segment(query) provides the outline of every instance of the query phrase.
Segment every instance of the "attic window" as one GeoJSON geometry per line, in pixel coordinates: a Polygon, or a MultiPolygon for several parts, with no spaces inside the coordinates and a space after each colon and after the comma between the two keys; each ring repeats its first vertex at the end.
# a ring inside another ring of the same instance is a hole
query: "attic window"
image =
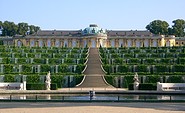
{"type": "Polygon", "coordinates": [[[104,31],[101,29],[100,32],[101,33],[104,31]]]}
{"type": "Polygon", "coordinates": [[[92,33],[95,33],[95,29],[93,27],[92,33]]]}
{"type": "Polygon", "coordinates": [[[87,33],[87,30],[85,28],[84,33],[87,33]]]}

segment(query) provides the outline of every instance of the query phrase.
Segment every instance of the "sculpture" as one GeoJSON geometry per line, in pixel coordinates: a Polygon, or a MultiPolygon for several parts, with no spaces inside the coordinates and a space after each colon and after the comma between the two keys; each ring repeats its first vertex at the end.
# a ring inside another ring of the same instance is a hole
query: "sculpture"
{"type": "Polygon", "coordinates": [[[134,85],[133,86],[134,90],[138,90],[139,86],[139,81],[137,72],[136,72],[133,79],[134,81],[134,85]]]}
{"type": "Polygon", "coordinates": [[[50,78],[50,71],[49,71],[46,77],[45,86],[46,84],[46,90],[50,90],[51,79],[50,78]]]}

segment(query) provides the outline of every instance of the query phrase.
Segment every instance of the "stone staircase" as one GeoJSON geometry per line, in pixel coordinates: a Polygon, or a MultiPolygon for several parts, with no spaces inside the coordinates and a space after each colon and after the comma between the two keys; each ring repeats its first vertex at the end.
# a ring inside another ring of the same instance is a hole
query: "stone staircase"
{"type": "Polygon", "coordinates": [[[106,74],[102,71],[101,66],[101,64],[99,56],[98,48],[90,48],[88,60],[87,65],[87,67],[84,73],[86,76],[86,77],[83,83],[79,86],[76,87],[80,88],[95,87],[105,88],[109,87],[113,87],[109,85],[104,81],[103,76],[106,74]]]}

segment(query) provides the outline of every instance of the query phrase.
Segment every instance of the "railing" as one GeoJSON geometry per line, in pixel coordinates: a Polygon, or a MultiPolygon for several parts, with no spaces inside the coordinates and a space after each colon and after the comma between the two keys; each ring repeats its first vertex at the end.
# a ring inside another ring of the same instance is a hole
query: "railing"
{"type": "Polygon", "coordinates": [[[10,94],[12,95],[0,95],[0,101],[13,102],[46,102],[44,101],[51,102],[185,102],[185,95],[148,95],[138,95],[133,94],[119,95],[104,95],[96,94],[92,95],[88,94],[84,95],[61,95],[49,94],[31,95],[16,95],[10,94]]]}

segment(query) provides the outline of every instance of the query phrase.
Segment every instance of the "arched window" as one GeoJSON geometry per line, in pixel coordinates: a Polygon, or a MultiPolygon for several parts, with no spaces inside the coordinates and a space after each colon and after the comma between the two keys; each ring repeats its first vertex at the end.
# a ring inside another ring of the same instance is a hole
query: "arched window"
{"type": "Polygon", "coordinates": [[[50,47],[51,47],[51,40],[47,40],[47,46],[50,47]]]}
{"type": "Polygon", "coordinates": [[[30,46],[33,47],[35,46],[35,42],[36,41],[32,40],[30,46]]]}
{"type": "Polygon", "coordinates": [[[18,39],[17,46],[20,47],[23,45],[21,41],[19,40],[18,39]]]}
{"type": "Polygon", "coordinates": [[[43,41],[41,40],[39,40],[39,47],[43,47],[43,41]]]}

